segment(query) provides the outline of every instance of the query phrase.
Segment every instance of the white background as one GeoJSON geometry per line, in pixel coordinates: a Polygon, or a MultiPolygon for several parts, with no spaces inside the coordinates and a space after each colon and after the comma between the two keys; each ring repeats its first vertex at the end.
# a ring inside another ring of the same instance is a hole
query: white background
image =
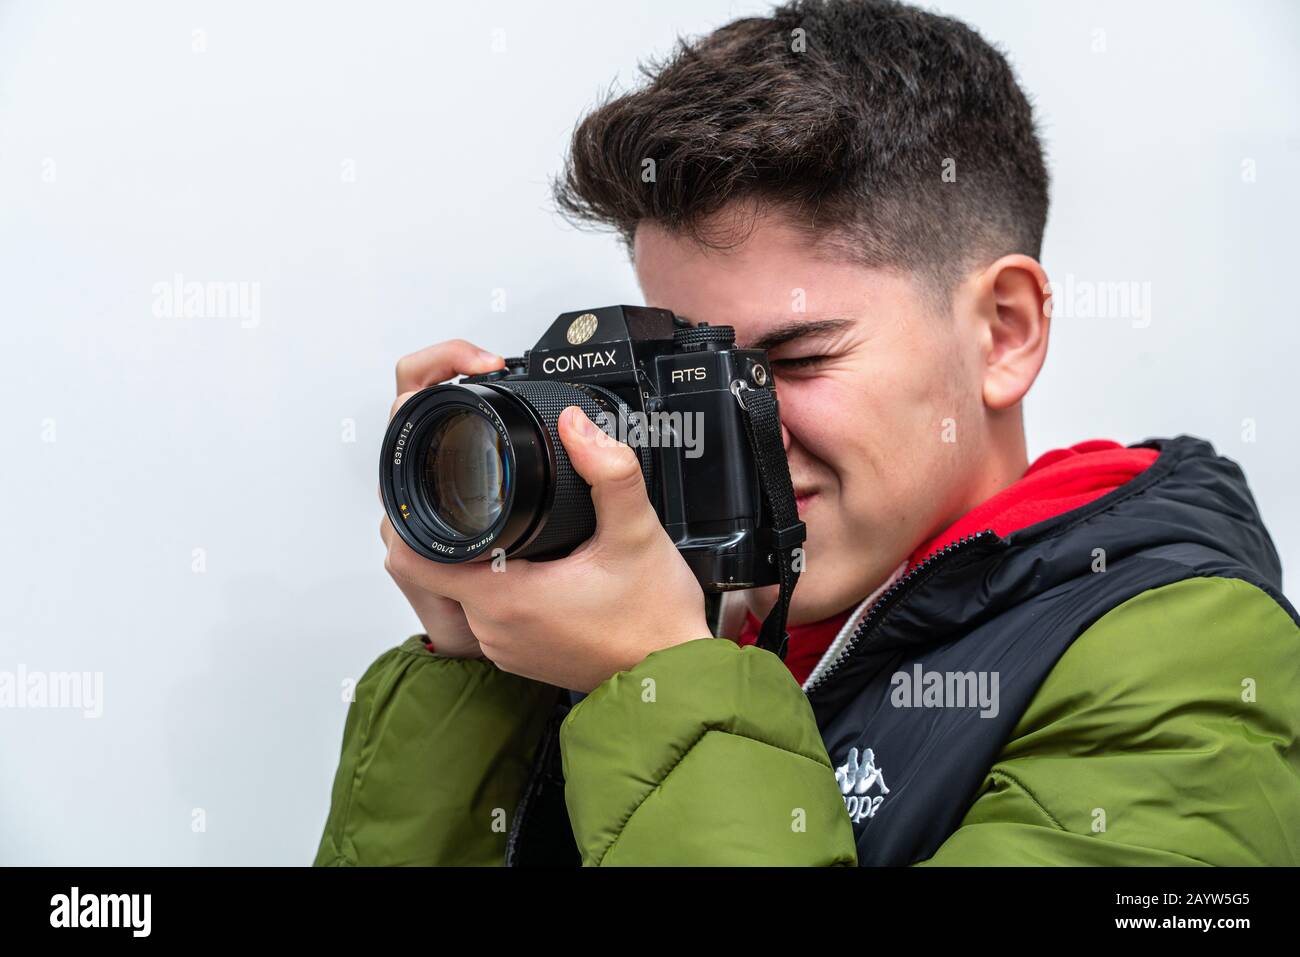
{"type": "MultiPolygon", "coordinates": [[[[375,464],[398,356],[445,337],[466,336],[502,353],[519,353],[560,310],[640,299],[628,264],[614,240],[568,228],[549,208],[548,188],[575,120],[614,81],[633,83],[638,59],[763,5],[689,0],[549,3],[0,3],[0,40],[0,669],[103,671],[104,715],[95,721],[72,711],[0,710],[0,863],[309,863],[321,832],[345,714],[341,684],[418,627],[382,568],[375,464]],[[155,317],[153,287],[179,273],[188,280],[260,283],[260,323],[155,317]],[[206,832],[191,830],[194,808],[206,812],[206,832]],[[493,290],[505,290],[506,312],[492,312],[493,290]],[[345,419],[355,420],[356,442],[342,441],[345,419]],[[193,572],[194,549],[204,549],[206,572],[193,572]]],[[[957,0],[943,4],[1007,50],[1040,111],[1055,182],[1044,260],[1055,279],[1150,282],[1152,321],[1057,319],[1048,363],[1027,407],[1031,454],[1084,439],[1199,433],[1244,466],[1289,572],[1300,568],[1300,464],[1295,423],[1300,336],[1294,290],[1300,210],[1300,11],[1294,3],[1063,3],[957,0]]]]}

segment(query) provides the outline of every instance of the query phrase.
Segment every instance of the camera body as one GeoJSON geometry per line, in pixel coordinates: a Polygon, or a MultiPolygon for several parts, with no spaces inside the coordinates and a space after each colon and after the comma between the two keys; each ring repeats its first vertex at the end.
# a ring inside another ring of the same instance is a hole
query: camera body
{"type": "Polygon", "coordinates": [[[667,310],[632,306],[612,306],[561,314],[524,358],[508,359],[504,369],[428,389],[409,399],[390,424],[381,464],[381,489],[390,518],[407,543],[429,559],[447,562],[480,560],[492,555],[545,559],[564,556],[594,532],[595,520],[588,487],[570,466],[555,424],[564,407],[578,404],[603,430],[637,451],[648,495],[665,530],[707,593],[777,584],[775,550],[779,544],[765,503],[758,464],[746,425],[744,401],[747,391],[774,389],[765,351],[735,348],[734,331],[727,326],[691,325],[667,310]],[[450,408],[485,418],[492,428],[460,419],[451,429],[420,426],[450,408]],[[471,428],[482,434],[474,440],[456,438],[471,428]],[[472,519],[448,524],[442,518],[465,515],[472,519]]]}

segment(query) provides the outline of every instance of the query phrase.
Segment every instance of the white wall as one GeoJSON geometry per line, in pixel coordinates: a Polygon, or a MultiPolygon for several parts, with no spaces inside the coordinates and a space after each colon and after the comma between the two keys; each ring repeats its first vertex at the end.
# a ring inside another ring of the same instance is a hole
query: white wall
{"type": "MultiPolygon", "coordinates": [[[[575,119],[615,77],[630,83],[638,58],[763,4],[683,0],[469,4],[99,3],[0,3],[0,582],[0,669],[103,672],[102,718],[65,710],[0,710],[0,863],[301,863],[311,860],[323,821],[345,712],[340,685],[417,626],[381,568],[375,464],[398,355],[461,334],[499,351],[522,350],[557,311],[638,298],[630,270],[614,241],[567,228],[549,211],[547,186],[575,119]],[[173,278],[257,284],[258,320],[157,318],[154,285],[173,278]],[[206,832],[191,830],[193,808],[206,811],[206,832]],[[489,308],[496,289],[507,295],[504,314],[489,308]],[[345,419],[355,420],[355,442],[342,441],[345,419]]],[[[1090,4],[964,0],[944,5],[1008,49],[1040,108],[1056,182],[1045,260],[1056,279],[1150,283],[1152,320],[1057,318],[1049,362],[1028,409],[1032,453],[1087,438],[1200,433],[1245,466],[1289,572],[1300,568],[1300,464],[1294,425],[1300,345],[1294,296],[1300,141],[1300,14],[1291,2],[1090,4]],[[1255,421],[1255,442],[1242,441],[1244,419],[1255,421]],[[1242,161],[1254,161],[1255,182],[1243,182],[1242,161]]]]}

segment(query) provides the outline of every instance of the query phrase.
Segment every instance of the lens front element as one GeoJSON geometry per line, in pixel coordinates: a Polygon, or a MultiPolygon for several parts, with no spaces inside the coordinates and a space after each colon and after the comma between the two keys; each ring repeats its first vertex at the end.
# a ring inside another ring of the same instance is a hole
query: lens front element
{"type": "Polygon", "coordinates": [[[501,434],[486,418],[474,411],[456,410],[446,412],[431,430],[423,461],[421,490],[432,513],[454,533],[467,538],[485,534],[497,521],[505,505],[508,487],[508,460],[503,452],[501,434]]]}

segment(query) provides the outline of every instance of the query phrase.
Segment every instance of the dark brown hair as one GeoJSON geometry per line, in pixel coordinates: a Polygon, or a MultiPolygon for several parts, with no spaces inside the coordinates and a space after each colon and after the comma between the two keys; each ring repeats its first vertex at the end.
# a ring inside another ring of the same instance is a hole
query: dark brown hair
{"type": "Polygon", "coordinates": [[[563,173],[553,185],[557,206],[573,221],[616,229],[630,245],[638,223],[649,220],[714,247],[740,238],[719,235],[710,217],[725,207],[779,209],[808,231],[811,240],[863,264],[911,269],[948,285],[973,264],[1015,251],[1038,257],[1048,206],[1048,176],[1031,108],[1004,56],[963,23],[890,0],[796,0],[763,17],[737,20],[696,41],[681,41],[669,58],[641,66],[646,82],[634,92],[608,99],[578,123],[563,173]],[[653,181],[643,174],[653,160],[653,181]]]}

